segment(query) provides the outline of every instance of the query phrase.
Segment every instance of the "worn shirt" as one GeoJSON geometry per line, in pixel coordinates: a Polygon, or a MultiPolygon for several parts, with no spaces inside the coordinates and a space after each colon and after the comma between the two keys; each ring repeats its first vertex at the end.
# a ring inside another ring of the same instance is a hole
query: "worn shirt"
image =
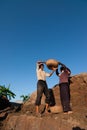
{"type": "Polygon", "coordinates": [[[50,74],[45,72],[44,70],[40,69],[39,68],[38,63],[37,65],[36,71],[37,75],[37,79],[40,80],[46,81],[46,77],[48,76],[49,78],[50,74]]]}
{"type": "Polygon", "coordinates": [[[68,83],[68,79],[70,74],[66,71],[62,71],[59,75],[60,79],[59,77],[59,84],[62,83],[68,83]]]}

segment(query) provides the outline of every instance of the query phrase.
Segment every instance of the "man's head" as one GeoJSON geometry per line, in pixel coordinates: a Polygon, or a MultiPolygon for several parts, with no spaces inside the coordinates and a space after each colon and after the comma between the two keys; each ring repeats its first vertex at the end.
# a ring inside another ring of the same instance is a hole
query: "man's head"
{"type": "Polygon", "coordinates": [[[60,66],[60,70],[61,72],[65,70],[65,67],[62,66],[61,68],[60,66]]]}
{"type": "Polygon", "coordinates": [[[40,64],[39,65],[39,70],[40,68],[43,69],[44,68],[44,64],[42,63],[40,64]]]}

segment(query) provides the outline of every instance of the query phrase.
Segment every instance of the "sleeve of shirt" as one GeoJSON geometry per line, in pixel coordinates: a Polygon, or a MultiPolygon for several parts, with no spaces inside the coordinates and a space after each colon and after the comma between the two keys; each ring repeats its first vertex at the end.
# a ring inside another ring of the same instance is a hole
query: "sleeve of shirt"
{"type": "Polygon", "coordinates": [[[49,73],[45,73],[48,78],[50,75],[49,73]]]}
{"type": "Polygon", "coordinates": [[[37,62],[36,67],[36,73],[39,69],[39,66],[37,62]]]}

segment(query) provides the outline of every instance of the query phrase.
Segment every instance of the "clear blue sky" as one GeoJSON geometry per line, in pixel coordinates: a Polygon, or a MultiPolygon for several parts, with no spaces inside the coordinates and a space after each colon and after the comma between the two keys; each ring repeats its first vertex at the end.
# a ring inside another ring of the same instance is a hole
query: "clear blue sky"
{"type": "MultiPolygon", "coordinates": [[[[71,69],[72,73],[72,75],[78,74],[83,72],[87,72],[87,0],[0,0],[0,85],[3,85],[8,86],[10,83],[10,89],[16,94],[16,98],[13,100],[19,100],[22,94],[26,95],[35,91],[36,91],[36,85],[37,81],[36,74],[36,61],[41,60],[45,61],[51,58],[55,59],[63,63],[71,69]]],[[[58,83],[58,78],[54,73],[53,76],[49,78],[47,78],[48,87],[50,88],[54,86],[54,85],[58,83]]],[[[50,73],[50,70],[48,70],[45,65],[45,70],[50,73]]]]}

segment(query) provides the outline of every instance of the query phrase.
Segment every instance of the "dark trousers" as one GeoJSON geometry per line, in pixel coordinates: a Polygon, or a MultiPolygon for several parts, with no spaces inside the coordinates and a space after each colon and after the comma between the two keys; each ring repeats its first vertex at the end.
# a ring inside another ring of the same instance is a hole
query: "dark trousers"
{"type": "Polygon", "coordinates": [[[60,95],[61,103],[63,107],[63,111],[66,112],[71,111],[70,102],[70,91],[69,84],[67,83],[61,83],[60,85],[59,83],[60,91],[60,95]]]}
{"type": "Polygon", "coordinates": [[[38,80],[37,85],[37,96],[36,100],[35,105],[38,105],[38,107],[41,103],[42,94],[44,93],[44,94],[46,98],[45,102],[49,104],[50,100],[50,97],[47,84],[46,81],[40,80],[38,80]]]}

